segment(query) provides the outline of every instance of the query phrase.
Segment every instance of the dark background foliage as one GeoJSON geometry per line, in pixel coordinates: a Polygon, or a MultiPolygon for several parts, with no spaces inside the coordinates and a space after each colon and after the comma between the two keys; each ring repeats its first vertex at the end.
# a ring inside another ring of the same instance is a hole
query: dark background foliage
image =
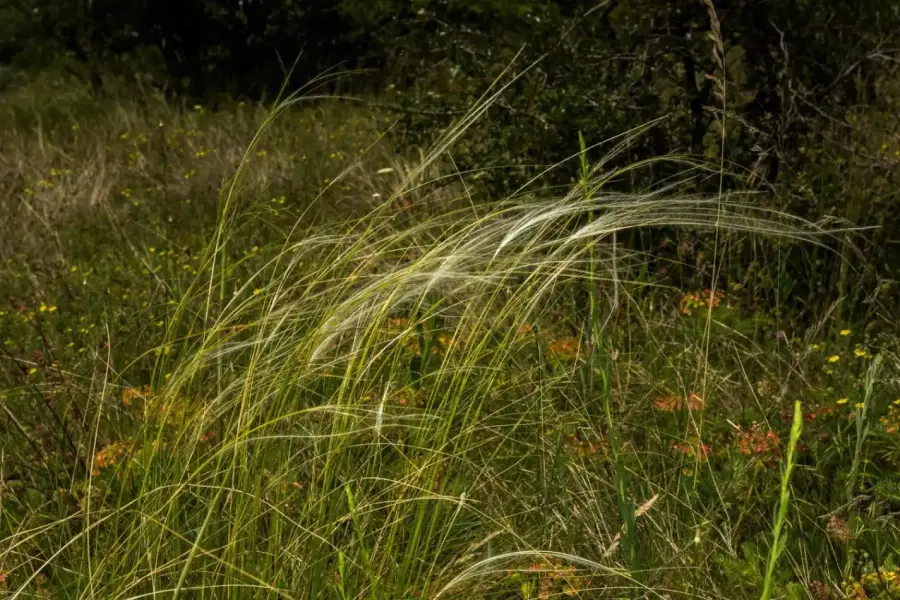
{"type": "MultiPolygon", "coordinates": [[[[32,70],[61,64],[104,94],[112,81],[126,81],[209,103],[225,97],[271,98],[291,70],[294,88],[327,70],[365,69],[364,74],[340,81],[394,108],[401,119],[397,132],[408,145],[426,145],[437,130],[464,112],[507,69],[502,82],[516,81],[453,151],[459,169],[501,167],[485,183],[507,190],[523,180],[526,166],[551,164],[577,152],[579,132],[592,144],[662,117],[661,121],[630,144],[620,161],[674,154],[691,155],[717,164],[724,139],[728,186],[760,191],[780,209],[813,220],[829,219],[878,228],[852,240],[868,261],[858,262],[851,247],[829,242],[824,248],[791,253],[780,268],[790,282],[778,281],[798,309],[821,308],[822,298],[843,295],[854,311],[871,311],[880,298],[860,295],[863,288],[889,292],[898,266],[900,135],[897,119],[900,52],[900,4],[894,0],[862,0],[850,3],[833,0],[722,0],[713,4],[684,0],[610,0],[599,3],[567,0],[313,0],[10,0],[0,11],[0,85],[9,85],[32,70]]],[[[663,181],[673,174],[657,167],[625,183],[630,189],[663,181]]],[[[717,177],[697,180],[698,191],[715,189],[717,177]]],[[[562,180],[574,175],[574,169],[557,171],[562,180]]]]}

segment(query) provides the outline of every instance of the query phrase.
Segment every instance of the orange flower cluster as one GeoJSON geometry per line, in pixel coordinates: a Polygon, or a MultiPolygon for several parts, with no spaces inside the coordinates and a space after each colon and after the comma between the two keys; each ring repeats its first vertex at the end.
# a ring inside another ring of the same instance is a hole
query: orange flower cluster
{"type": "Polygon", "coordinates": [[[562,357],[569,358],[573,358],[578,355],[580,348],[580,344],[578,339],[574,337],[565,337],[552,341],[549,345],[549,349],[554,353],[562,357]]]}
{"type": "Polygon", "coordinates": [[[146,385],[141,388],[127,388],[122,391],[122,404],[127,407],[131,406],[135,400],[147,400],[151,395],[151,390],[149,385],[146,385]]]}
{"type": "MultiPolygon", "coordinates": [[[[804,419],[808,422],[812,423],[819,419],[833,415],[835,411],[833,407],[826,405],[816,407],[804,415],[804,419]]],[[[781,420],[785,423],[791,423],[793,419],[793,413],[789,410],[785,410],[780,413],[781,420]]]]}
{"type": "Polygon", "coordinates": [[[679,395],[658,396],[653,402],[654,409],[661,412],[674,412],[685,408],[689,411],[698,411],[703,409],[704,405],[704,400],[697,394],[691,393],[685,398],[679,395]]]}
{"type": "Polygon", "coordinates": [[[742,431],[738,433],[737,438],[738,449],[745,454],[766,454],[778,452],[780,444],[780,438],[773,430],[763,430],[755,423],[749,431],[742,431]]]}
{"type": "Polygon", "coordinates": [[[692,458],[696,456],[703,462],[707,461],[710,453],[711,448],[708,444],[696,442],[692,443],[676,442],[672,445],[675,452],[692,458]]]}
{"type": "Polygon", "coordinates": [[[605,441],[601,440],[590,442],[581,439],[576,435],[572,435],[568,441],[568,445],[570,453],[575,456],[592,456],[601,454],[606,455],[608,451],[608,445],[605,441]]]}
{"type": "Polygon", "coordinates": [[[100,473],[99,469],[110,467],[115,465],[126,453],[130,451],[133,445],[131,441],[127,440],[111,443],[95,453],[94,462],[94,468],[92,472],[92,476],[98,476],[100,473]]]}
{"type": "MultiPolygon", "coordinates": [[[[578,575],[574,566],[564,566],[560,560],[549,560],[551,561],[533,563],[525,569],[528,574],[537,575],[536,585],[532,584],[523,585],[523,589],[527,588],[532,590],[527,597],[535,597],[540,600],[547,600],[561,596],[570,597],[579,597],[582,591],[590,585],[590,581],[587,577],[578,575]]],[[[508,571],[509,576],[516,579],[521,579],[523,575],[528,576],[522,573],[522,569],[508,571]]]]}
{"type": "Polygon", "coordinates": [[[807,421],[811,422],[818,418],[827,417],[833,415],[835,411],[831,406],[824,405],[818,407],[813,411],[807,415],[807,421]]]}
{"type": "Polygon", "coordinates": [[[715,308],[720,305],[724,297],[724,293],[718,290],[714,293],[709,288],[701,292],[693,292],[685,293],[680,300],[679,309],[683,315],[691,315],[693,310],[710,307],[715,308]]]}

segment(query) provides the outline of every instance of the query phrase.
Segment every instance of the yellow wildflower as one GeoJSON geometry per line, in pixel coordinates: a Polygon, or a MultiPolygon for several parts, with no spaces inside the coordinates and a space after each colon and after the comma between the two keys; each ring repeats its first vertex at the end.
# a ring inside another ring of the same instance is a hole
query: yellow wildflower
{"type": "Polygon", "coordinates": [[[840,361],[840,355],[833,355],[828,358],[828,362],[832,363],[836,363],[840,361]]]}
{"type": "Polygon", "coordinates": [[[28,370],[28,375],[33,375],[37,373],[39,368],[33,367],[28,370]]]}
{"type": "Polygon", "coordinates": [[[256,296],[260,295],[262,293],[262,289],[258,288],[257,288],[253,290],[253,295],[256,296]]]}
{"type": "Polygon", "coordinates": [[[854,405],[856,409],[862,409],[865,407],[865,403],[863,402],[858,402],[854,405]]]}
{"type": "Polygon", "coordinates": [[[818,344],[812,344],[809,346],[809,350],[812,351],[817,351],[820,349],[820,345],[818,344]]]}
{"type": "Polygon", "coordinates": [[[849,329],[844,329],[840,331],[840,336],[844,336],[844,337],[848,336],[853,332],[849,329]]]}
{"type": "Polygon", "coordinates": [[[854,351],[854,355],[859,358],[865,358],[869,356],[869,353],[864,349],[860,348],[856,348],[854,351]]]}
{"type": "Polygon", "coordinates": [[[845,397],[837,400],[836,404],[842,405],[847,404],[849,399],[845,397]]]}

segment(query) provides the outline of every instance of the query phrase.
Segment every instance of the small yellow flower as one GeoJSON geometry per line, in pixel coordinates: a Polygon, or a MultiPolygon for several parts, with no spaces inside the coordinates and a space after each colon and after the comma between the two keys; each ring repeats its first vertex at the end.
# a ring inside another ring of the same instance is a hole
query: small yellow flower
{"type": "Polygon", "coordinates": [[[900,399],[897,399],[893,401],[894,406],[895,405],[900,406],[900,399]]]}
{"type": "Polygon", "coordinates": [[[262,289],[258,288],[257,288],[253,290],[253,295],[256,296],[260,295],[262,293],[262,289]]]}
{"type": "Polygon", "coordinates": [[[848,336],[853,332],[849,329],[844,329],[840,331],[840,336],[844,336],[844,337],[848,336]]]}
{"type": "Polygon", "coordinates": [[[836,402],[838,405],[842,405],[847,404],[849,399],[845,397],[837,400],[836,402]]]}
{"type": "Polygon", "coordinates": [[[39,368],[33,367],[28,370],[28,375],[33,375],[37,373],[39,368]]]}
{"type": "Polygon", "coordinates": [[[841,358],[840,355],[833,355],[828,358],[828,362],[832,363],[836,363],[840,361],[841,358]]]}
{"type": "Polygon", "coordinates": [[[118,137],[123,140],[127,140],[129,136],[129,134],[128,132],[124,132],[118,137]]]}
{"type": "Polygon", "coordinates": [[[859,358],[865,358],[869,356],[869,353],[864,349],[860,348],[856,348],[854,351],[854,355],[859,358]]]}
{"type": "Polygon", "coordinates": [[[809,350],[812,351],[817,351],[820,349],[820,345],[818,344],[812,344],[809,346],[809,350]]]}
{"type": "Polygon", "coordinates": [[[856,409],[862,409],[865,407],[865,403],[863,402],[858,402],[854,405],[856,409]]]}

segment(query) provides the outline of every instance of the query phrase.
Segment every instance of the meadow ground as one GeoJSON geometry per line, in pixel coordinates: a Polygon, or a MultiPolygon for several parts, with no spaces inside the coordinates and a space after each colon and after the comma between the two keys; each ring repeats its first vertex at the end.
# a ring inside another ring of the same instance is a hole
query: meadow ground
{"type": "MultiPolygon", "coordinates": [[[[821,241],[829,232],[769,210],[744,195],[697,197],[682,186],[624,194],[609,191],[604,146],[574,152],[569,189],[534,184],[496,199],[481,191],[478,173],[457,173],[447,151],[466,128],[465,118],[423,155],[391,147],[390,116],[362,105],[299,98],[273,112],[247,105],[178,107],[159,99],[103,102],[60,90],[51,106],[28,94],[7,97],[0,146],[0,598],[640,598],[900,598],[900,390],[895,325],[883,320],[847,325],[828,312],[802,329],[759,297],[783,253],[821,241]],[[654,252],[636,251],[620,240],[647,229],[664,233],[654,252]],[[743,243],[771,260],[731,265],[729,250],[743,243]],[[683,290],[669,284],[671,271],[687,272],[683,290]]],[[[702,169],[685,162],[686,180],[702,169]]]]}

